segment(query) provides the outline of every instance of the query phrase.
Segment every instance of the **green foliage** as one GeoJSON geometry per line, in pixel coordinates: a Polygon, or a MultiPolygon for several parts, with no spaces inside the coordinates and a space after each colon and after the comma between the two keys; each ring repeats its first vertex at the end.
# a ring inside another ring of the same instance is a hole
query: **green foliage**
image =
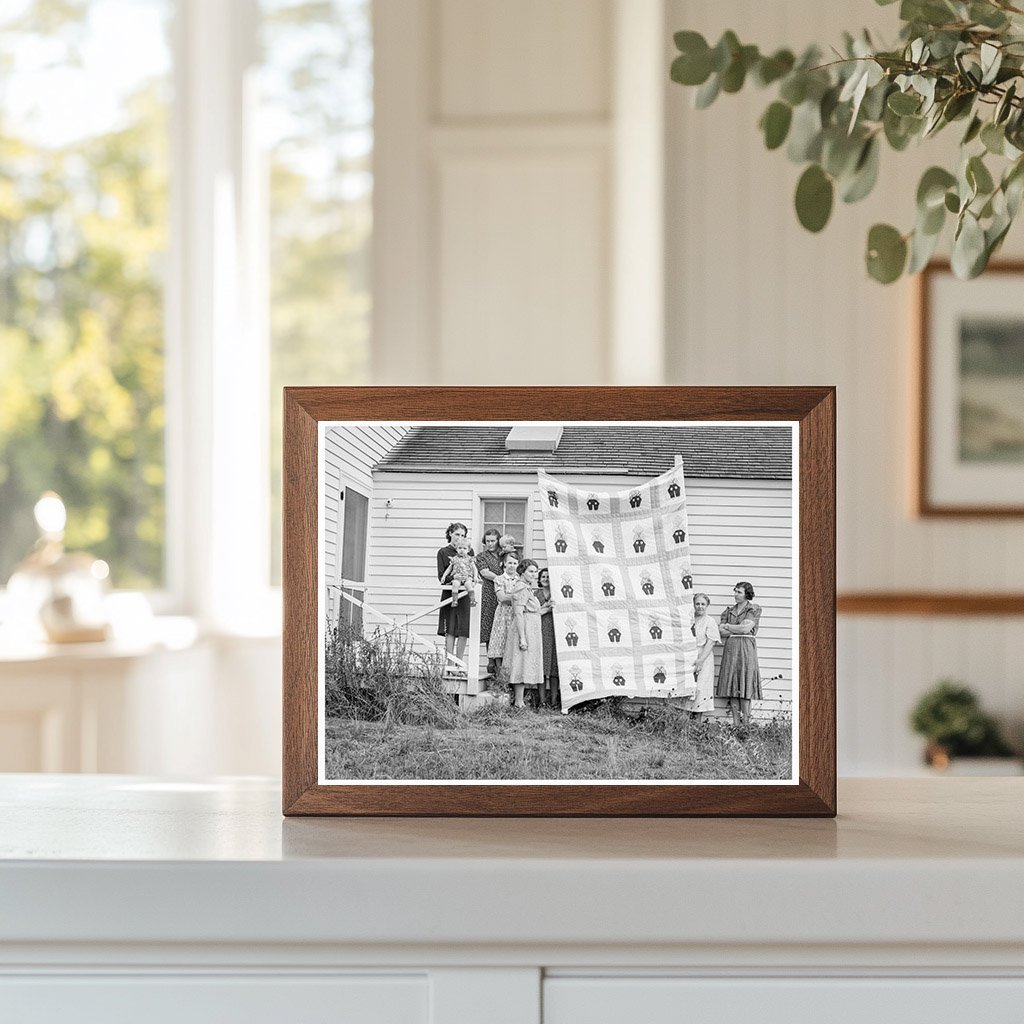
{"type": "Polygon", "coordinates": [[[950,680],[944,680],[923,695],[911,714],[910,723],[914,731],[947,750],[951,756],[1005,756],[1013,753],[1002,737],[994,719],[980,709],[976,695],[969,688],[950,680]]]}
{"type": "MultiPolygon", "coordinates": [[[[966,124],[958,168],[930,168],[920,180],[914,226],[904,233],[889,225],[874,225],[869,234],[865,264],[870,276],[884,285],[923,268],[936,249],[946,223],[946,211],[953,214],[952,268],[961,279],[979,276],[1002,243],[1020,207],[1024,179],[1024,11],[1011,0],[901,0],[899,44],[887,48],[876,46],[866,32],[858,39],[846,33],[842,47],[827,61],[815,46],[798,57],[786,49],[767,55],[727,30],[713,48],[698,32],[684,31],[674,35],[680,54],[672,63],[671,80],[698,88],[694,101],[699,110],[711,105],[721,92],[736,92],[751,80],[761,87],[773,85],[778,95],[759,120],[767,149],[779,149],[788,138],[787,157],[797,164],[809,164],[799,179],[794,200],[798,219],[809,232],[822,231],[830,218],[836,192],[847,203],[859,202],[872,191],[878,179],[882,139],[897,153],[959,120],[966,124]]],[[[896,0],[876,0],[884,7],[896,0]]]]}
{"type": "MultiPolygon", "coordinates": [[[[168,114],[164,82],[158,77],[143,83],[127,100],[116,127],[68,142],[51,144],[15,130],[6,107],[0,110],[0,505],[0,586],[36,538],[31,509],[43,490],[58,490],[69,509],[67,546],[91,551],[109,562],[116,587],[155,587],[163,581],[164,516],[164,391],[163,294],[158,268],[166,248],[168,114]]],[[[17,86],[16,49],[45,46],[55,65],[74,66],[87,12],[83,6],[39,0],[0,22],[0,92],[17,86]]]]}

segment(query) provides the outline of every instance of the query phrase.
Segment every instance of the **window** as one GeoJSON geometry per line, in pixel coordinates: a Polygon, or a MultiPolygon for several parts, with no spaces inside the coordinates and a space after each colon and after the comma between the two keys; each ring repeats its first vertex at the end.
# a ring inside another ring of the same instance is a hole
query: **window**
{"type": "Polygon", "coordinates": [[[519,556],[523,556],[526,537],[526,519],[527,499],[484,499],[482,503],[483,509],[483,531],[496,528],[502,535],[511,534],[517,541],[516,549],[519,556]]]}
{"type": "MultiPolygon", "coordinates": [[[[365,582],[369,501],[367,496],[346,486],[342,495],[342,528],[340,573],[343,580],[365,582]]],[[[358,629],[362,626],[363,608],[341,598],[340,617],[358,629]]],[[[344,592],[361,601],[365,598],[365,590],[345,588],[344,592]]]]}
{"type": "Polygon", "coordinates": [[[167,247],[168,201],[168,122],[171,86],[171,0],[83,0],[76,4],[13,0],[0,16],[0,512],[0,587],[36,539],[32,509],[43,490],[57,490],[68,507],[67,545],[88,550],[108,561],[114,586],[150,589],[164,584],[165,518],[163,269],[167,247]]]}
{"type": "Polygon", "coordinates": [[[269,158],[269,323],[271,572],[276,583],[280,556],[281,388],[287,385],[320,384],[361,384],[367,381],[370,314],[369,252],[372,200],[372,42],[370,0],[262,0],[261,122],[264,148],[269,158]]]}

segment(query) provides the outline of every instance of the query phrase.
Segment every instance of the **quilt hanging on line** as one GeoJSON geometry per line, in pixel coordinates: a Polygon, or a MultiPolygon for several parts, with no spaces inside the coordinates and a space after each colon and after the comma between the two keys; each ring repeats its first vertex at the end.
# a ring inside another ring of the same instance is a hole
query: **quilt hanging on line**
{"type": "Polygon", "coordinates": [[[552,595],[556,648],[563,711],[583,701],[613,696],[666,697],[693,695],[697,644],[693,634],[692,575],[684,477],[682,465],[641,485],[617,493],[572,487],[542,471],[538,473],[552,595]]]}

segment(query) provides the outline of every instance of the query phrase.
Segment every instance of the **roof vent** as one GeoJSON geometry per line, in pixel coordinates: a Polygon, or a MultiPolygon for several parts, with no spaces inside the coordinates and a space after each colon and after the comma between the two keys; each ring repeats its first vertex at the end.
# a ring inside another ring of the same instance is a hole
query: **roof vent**
{"type": "Polygon", "coordinates": [[[555,452],[562,435],[562,426],[558,424],[535,424],[533,425],[517,425],[510,430],[506,438],[505,446],[508,451],[516,451],[555,452]]]}

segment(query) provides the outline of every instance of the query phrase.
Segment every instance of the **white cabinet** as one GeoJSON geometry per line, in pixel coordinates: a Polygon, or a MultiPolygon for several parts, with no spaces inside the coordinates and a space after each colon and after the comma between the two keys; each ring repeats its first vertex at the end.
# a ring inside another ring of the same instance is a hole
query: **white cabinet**
{"type": "Polygon", "coordinates": [[[428,981],[425,973],[408,976],[351,976],[317,977],[290,976],[266,977],[243,975],[213,977],[206,975],[115,977],[98,975],[89,977],[0,978],[0,1018],[19,1024],[53,1024],[60,1021],[73,1021],[77,1024],[116,1024],[143,1020],[148,1024],[376,1024],[428,1024],[428,981]]]}
{"type": "Polygon", "coordinates": [[[281,819],[279,785],[259,780],[27,775],[0,777],[0,1021],[219,1024],[429,1022],[433,1024],[871,1024],[1020,1024],[1024,1019],[1024,810],[1019,779],[841,780],[838,820],[281,819]]]}
{"type": "Polygon", "coordinates": [[[814,977],[771,978],[621,977],[551,977],[544,984],[544,1024],[692,1024],[735,1024],[739,1021],[755,1021],[759,1024],[792,1024],[803,1021],[819,1024],[897,1024],[958,1024],[975,1019],[990,1024],[1019,1024],[1024,1017],[1024,978],[1007,979],[966,977],[938,979],[814,977]]]}

